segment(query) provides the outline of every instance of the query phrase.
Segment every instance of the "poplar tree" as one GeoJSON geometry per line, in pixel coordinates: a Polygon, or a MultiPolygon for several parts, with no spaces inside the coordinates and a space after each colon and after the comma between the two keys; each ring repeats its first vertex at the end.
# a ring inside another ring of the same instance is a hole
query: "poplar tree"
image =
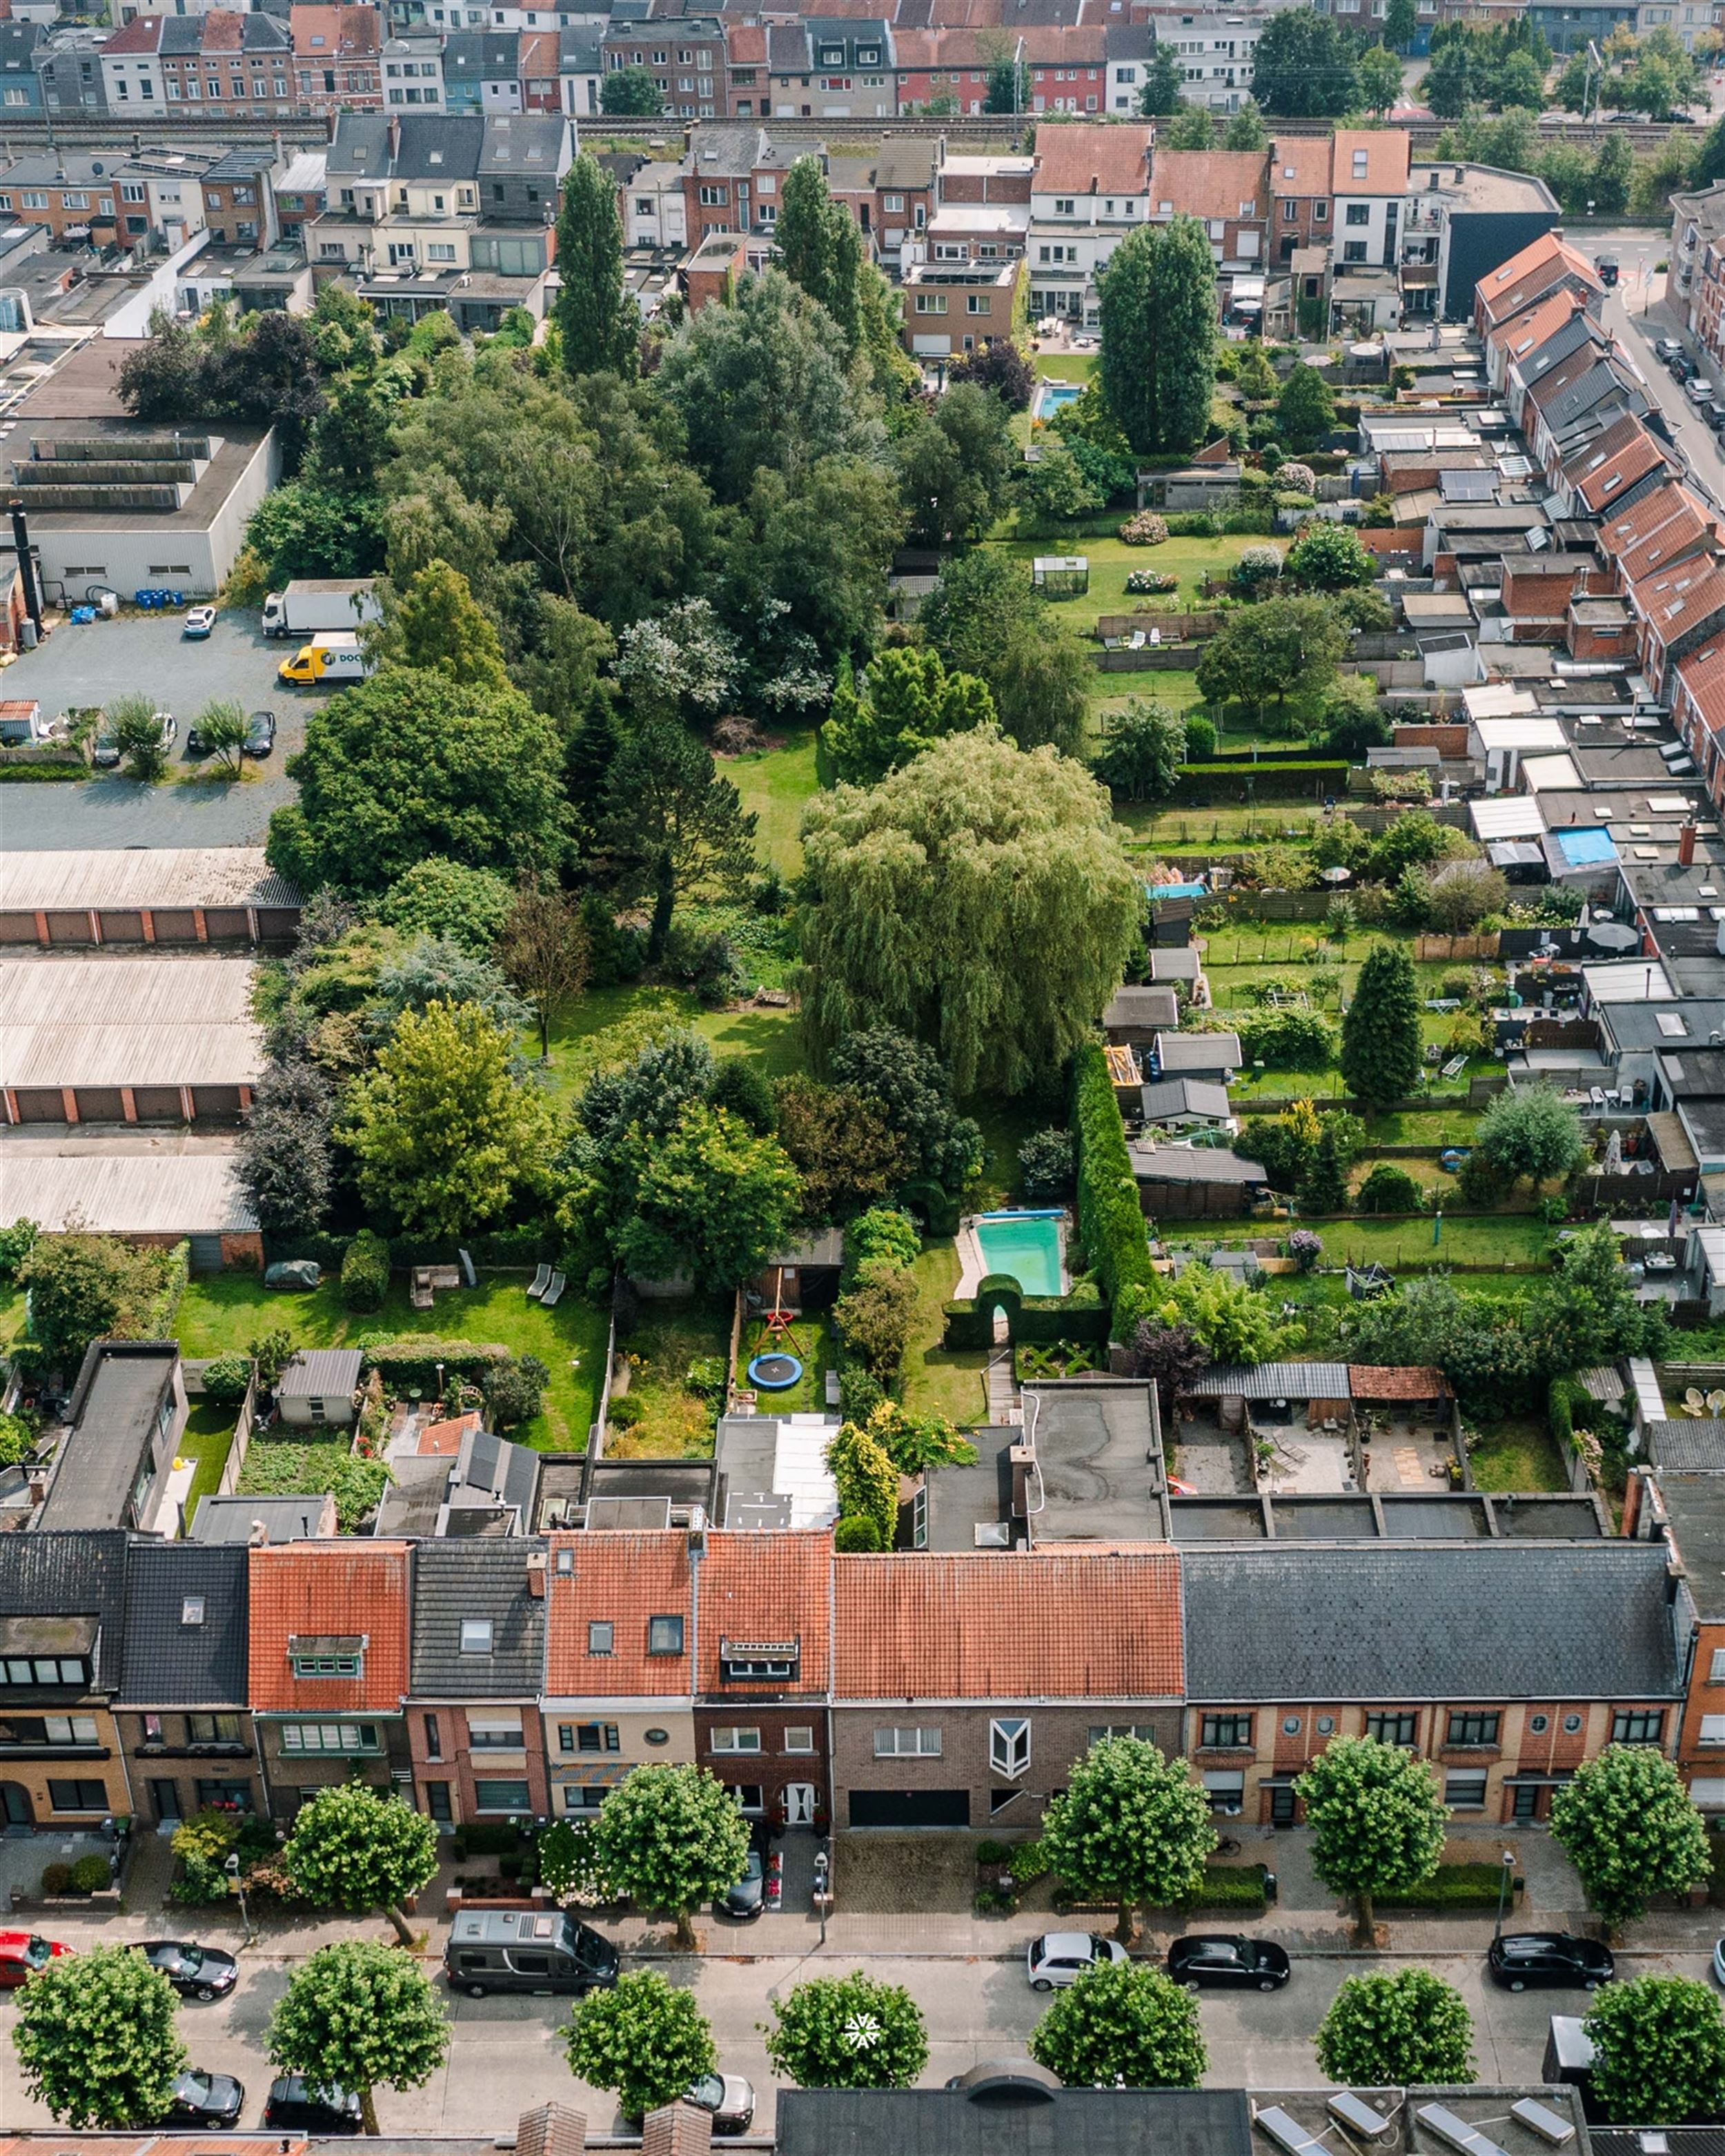
{"type": "Polygon", "coordinates": [[[1375,946],[1363,963],[1343,1024],[1340,1068],[1350,1093],[1380,1110],[1413,1091],[1422,1065],[1419,993],[1412,964],[1405,951],[1391,945],[1375,946]]]}
{"type": "Polygon", "coordinates": [[[784,271],[828,312],[845,333],[847,344],[854,349],[859,335],[858,279],[862,264],[861,235],[849,210],[831,198],[820,158],[812,155],[797,159],[786,177],[774,237],[784,271]]]}
{"type": "Polygon", "coordinates": [[[1139,228],[1117,249],[1101,279],[1100,380],[1103,400],[1134,451],[1141,454],[1189,453],[1202,441],[1209,426],[1215,376],[1216,303],[1214,265],[1203,225],[1183,215],[1161,228],[1139,228]]]}
{"type": "Polygon", "coordinates": [[[562,284],[556,310],[565,368],[572,377],[607,371],[630,377],[637,371],[639,321],[635,302],[624,287],[623,239],[615,186],[593,156],[585,152],[575,159],[565,178],[557,228],[557,264],[562,284]]]}

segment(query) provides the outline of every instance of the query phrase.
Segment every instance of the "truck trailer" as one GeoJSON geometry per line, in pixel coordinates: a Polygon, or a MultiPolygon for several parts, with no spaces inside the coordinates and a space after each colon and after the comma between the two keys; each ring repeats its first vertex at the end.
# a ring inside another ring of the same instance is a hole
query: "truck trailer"
{"type": "Polygon", "coordinates": [[[271,638],[293,637],[304,641],[321,633],[356,629],[382,618],[374,580],[310,579],[290,582],[283,591],[267,594],[262,614],[262,634],[271,638]]]}

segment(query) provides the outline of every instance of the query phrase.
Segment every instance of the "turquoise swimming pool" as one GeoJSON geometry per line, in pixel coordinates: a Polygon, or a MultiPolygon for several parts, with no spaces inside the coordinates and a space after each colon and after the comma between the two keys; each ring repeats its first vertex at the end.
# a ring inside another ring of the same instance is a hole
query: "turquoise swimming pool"
{"type": "Polygon", "coordinates": [[[1009,1212],[979,1216],[973,1229],[986,1272],[1008,1274],[1017,1280],[1024,1295],[1057,1296],[1062,1292],[1062,1250],[1061,1216],[1055,1213],[1009,1212]]]}
{"type": "Polygon", "coordinates": [[[1082,392],[1078,385],[1045,380],[1038,388],[1034,413],[1035,418],[1046,421],[1058,408],[1076,400],[1082,392]]]}

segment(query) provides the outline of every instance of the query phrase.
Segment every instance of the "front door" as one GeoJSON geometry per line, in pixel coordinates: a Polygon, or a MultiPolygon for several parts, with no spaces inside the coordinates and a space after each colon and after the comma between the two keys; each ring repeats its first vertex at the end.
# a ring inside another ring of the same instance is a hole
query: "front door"
{"type": "Polygon", "coordinates": [[[1540,1791],[1538,1785],[1518,1784],[1512,1790],[1512,1818],[1518,1821],[1532,1821],[1538,1817],[1540,1791]]]}
{"type": "Polygon", "coordinates": [[[789,1827],[802,1827],[812,1825],[814,1815],[816,1791],[814,1784],[794,1783],[785,1785],[786,1825],[789,1827]]]}
{"type": "Polygon", "coordinates": [[[20,1785],[0,1782],[0,1814],[7,1828],[29,1827],[33,1825],[33,1815],[28,1794],[20,1785]]]}
{"type": "Polygon", "coordinates": [[[1280,1784],[1271,1786],[1271,1825],[1284,1828],[1295,1825],[1296,1818],[1296,1801],[1295,1790],[1291,1784],[1280,1784]]]}
{"type": "Polygon", "coordinates": [[[150,1789],[157,1822],[164,1825],[178,1822],[181,1816],[177,1783],[172,1779],[151,1779],[150,1789]]]}

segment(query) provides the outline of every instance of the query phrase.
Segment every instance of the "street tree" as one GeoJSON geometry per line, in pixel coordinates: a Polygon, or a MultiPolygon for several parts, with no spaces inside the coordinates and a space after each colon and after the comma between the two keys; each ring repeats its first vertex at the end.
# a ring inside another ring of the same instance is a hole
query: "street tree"
{"type": "Polygon", "coordinates": [[[394,1796],[380,1796],[364,1784],[351,1782],[322,1789],[300,1807],[282,1851],[282,1863],[296,1893],[319,1907],[336,1907],[357,1913],[379,1908],[385,1913],[403,1948],[413,1944],[403,1905],[427,1885],[437,1869],[436,1832],[433,1822],[394,1796]]]}
{"type": "Polygon", "coordinates": [[[1708,1876],[1712,1868],[1704,1822],[1673,1763],[1652,1746],[1612,1744],[1594,1760],[1586,1763],[1553,1795],[1551,1834],[1576,1867],[1591,1903],[1610,1928],[1642,1917],[1656,1895],[1684,1892],[1708,1876]]]}
{"type": "Polygon", "coordinates": [[[1491,89],[1493,101],[1502,109],[1518,107],[1537,114],[1545,108],[1545,73],[1529,53],[1515,51],[1504,56],[1496,65],[1491,89]]]}
{"type": "Polygon", "coordinates": [[[783,270],[809,297],[824,307],[845,335],[847,345],[855,348],[859,332],[858,283],[863,261],[860,233],[850,209],[831,198],[821,158],[812,155],[797,158],[783,181],[773,236],[783,270]]]}
{"type": "Polygon", "coordinates": [[[1422,1068],[1420,993],[1410,960],[1403,947],[1386,943],[1374,946],[1364,962],[1343,1024],[1341,1070],[1350,1094],[1381,1111],[1414,1091],[1422,1068]]]}
{"type": "Polygon", "coordinates": [[[665,110],[664,99],[653,73],[643,64],[633,64],[614,70],[606,74],[601,91],[600,110],[606,116],[659,117],[665,110]]]}
{"type": "Polygon", "coordinates": [[[1165,117],[1180,111],[1183,102],[1184,74],[1180,63],[1171,45],[1158,42],[1147,68],[1139,100],[1140,111],[1146,117],[1165,117]]]}
{"type": "Polygon", "coordinates": [[[1404,51],[1419,31],[1416,0],[1389,0],[1382,26],[1383,42],[1393,50],[1404,51]]]}
{"type": "Polygon", "coordinates": [[[1548,1085],[1512,1088],[1494,1098],[1474,1131],[1474,1147],[1513,1185],[1525,1176],[1536,1184],[1551,1177],[1567,1177],[1587,1160],[1590,1152],[1576,1110],[1548,1085]]]}
{"type": "Polygon", "coordinates": [[[470,866],[514,870],[559,856],[567,817],[561,786],[562,745],[556,726],[516,693],[459,685],[439,674],[386,665],[369,680],[334,696],[307,720],[305,744],[287,766],[300,788],[300,801],[272,816],[267,850],[271,865],[311,891],[326,884],[358,895],[380,893],[428,854],[441,854],[470,866]]]}
{"type": "Polygon", "coordinates": [[[1117,1906],[1117,1938],[1130,1941],[1135,1904],[1165,1907],[1185,1898],[1217,1842],[1206,1797],[1182,1759],[1168,1760],[1154,1744],[1134,1737],[1111,1737],[1096,1743],[1071,1769],[1065,1794],[1052,1800],[1044,1820],[1043,1846],[1051,1868],[1081,1899],[1113,1901],[1117,1906]]]}
{"type": "Polygon", "coordinates": [[[935,1044],[961,1095],[982,1084],[1014,1095],[1065,1060],[1118,985],[1142,911],[1140,881],[1120,847],[1106,793],[1081,768],[1046,747],[1028,756],[985,726],[943,740],[870,790],[841,786],[810,801],[803,822],[809,896],[802,911],[805,1018],[819,1055],[829,1054],[845,1034],[883,1023],[935,1044]]]}
{"type": "Polygon", "coordinates": [[[542,1062],[548,1061],[550,1024],[557,1009],[578,998],[591,977],[590,948],[588,932],[578,906],[552,880],[539,872],[524,872],[517,885],[514,901],[497,942],[498,960],[507,977],[526,996],[534,1012],[540,1034],[542,1062]]]}
{"type": "Polygon", "coordinates": [[[244,746],[249,726],[244,708],[234,699],[213,698],[201,708],[193,725],[204,748],[215,755],[226,770],[237,776],[242,768],[244,746]]]}
{"type": "Polygon", "coordinates": [[[938,652],[927,646],[886,647],[875,655],[860,691],[850,677],[848,662],[842,662],[823,742],[836,777],[849,783],[871,786],[931,747],[935,740],[989,723],[995,716],[993,698],[985,685],[973,675],[947,671],[938,652]]]}
{"type": "Polygon", "coordinates": [[[1253,80],[1254,95],[1267,112],[1286,118],[1337,118],[1357,108],[1361,99],[1348,38],[1335,19],[1304,7],[1286,11],[1271,18],[1257,44],[1253,80]]]}
{"type": "Polygon", "coordinates": [[[1204,227],[1194,218],[1178,215],[1167,226],[1138,228],[1115,250],[1101,281],[1101,348],[1097,376],[1102,398],[1132,449],[1140,454],[1186,454],[1200,444],[1209,429],[1215,374],[1215,269],[1204,227]]]}
{"type": "Polygon", "coordinates": [[[650,1764],[637,1768],[608,1794],[594,1821],[594,1842],[599,1868],[619,1893],[627,1895],[643,1907],[674,1917],[677,1947],[691,1951],[696,1943],[690,1917],[699,1903],[725,1894],[742,1877],[747,1857],[749,1830],[730,1791],[706,1769],[686,1764],[650,1764]]]}
{"type": "Polygon", "coordinates": [[[517,1189],[533,1180],[548,1144],[548,1113],[539,1094],[517,1081],[511,1067],[516,1050],[514,1035],[477,1005],[434,1003],[424,1012],[405,1011],[372,1070],[356,1079],[347,1095],[339,1134],[357,1156],[360,1190],[369,1205],[410,1229],[446,1238],[464,1235],[503,1214],[517,1189]]]}
{"type": "Polygon", "coordinates": [[[1107,1963],[1088,1969],[1060,1994],[1029,2035],[1028,2047],[1032,2058],[1070,2087],[1191,2089],[1199,2087],[1209,2063],[1195,2000],[1162,1970],[1140,1964],[1107,1963]]]}
{"type": "Polygon", "coordinates": [[[392,610],[382,636],[383,650],[390,663],[439,675],[459,687],[506,692],[511,684],[495,624],[474,599],[467,578],[445,561],[435,558],[412,575],[392,610]]]}
{"type": "Polygon", "coordinates": [[[1402,60],[1381,44],[1362,53],[1356,67],[1361,97],[1366,110],[1382,115],[1388,112],[1400,97],[1403,79],[1402,60]]]}
{"type": "Polygon", "coordinates": [[[1278,400],[1277,418],[1279,429],[1285,441],[1296,450],[1311,448],[1319,443],[1335,424],[1335,401],[1328,383],[1318,371],[1304,362],[1296,362],[1283,382],[1278,400]]]}
{"type": "Polygon", "coordinates": [[[871,1979],[859,1970],[846,1977],[812,1979],[794,1985],[784,1997],[773,2003],[773,2023],[759,2025],[773,2070],[802,2088],[909,2088],[928,2064],[929,2047],[922,2013],[905,1988],[871,1979]]]}
{"type": "Polygon", "coordinates": [[[1369,1945],[1375,1938],[1374,1898],[1380,1894],[1409,1892],[1432,1876],[1442,1851],[1449,1814],[1439,1797],[1430,1764],[1409,1751],[1371,1738],[1335,1738],[1294,1784],[1312,1833],[1312,1860],[1318,1878],[1332,1891],[1354,1897],[1358,1943],[1369,1945]]]}
{"type": "Polygon", "coordinates": [[[1317,2034],[1319,2070],[1327,2079],[1353,2086],[1464,2083],[1475,2078],[1471,2020],[1465,2001],[1455,1987],[1428,1970],[1413,1967],[1394,1974],[1349,1978],[1343,1983],[1317,2034]]]}
{"type": "Polygon", "coordinates": [[[701,1104],[687,1107],[667,1136],[649,1144],[633,1141],[633,1204],[614,1231],[615,1255],[634,1276],[650,1280],[686,1275],[704,1291],[735,1290],[785,1240],[803,1200],[795,1167],[776,1137],[758,1136],[736,1116],[701,1104]]]}
{"type": "Polygon", "coordinates": [[[164,1974],[126,1947],[100,1944],[45,1963],[19,1993],[13,2039],[28,2093],[50,2111],[58,2124],[75,2131],[148,2128],[163,2120],[172,2103],[174,2082],[188,2061],[177,2029],[177,1997],[164,1974]]]}
{"type": "Polygon", "coordinates": [[[672,1984],[657,1971],[645,1970],[624,1973],[614,1986],[593,1992],[575,2005],[563,2036],[570,2071],[588,2085],[615,2093],[624,2118],[632,2121],[682,2098],[717,2062],[712,2032],[688,1987],[672,1984]]]}
{"type": "Polygon", "coordinates": [[[1598,1995],[1582,2025],[1594,2051],[1589,2087],[1608,2121],[1650,2126],[1676,2125],[1715,2114],[1725,2105],[1725,2019],[1717,1994],[1702,1980],[1651,1975],[1611,1984],[1598,1995]]]}
{"type": "MultiPolygon", "coordinates": [[[[622,232],[615,183],[590,153],[582,152],[564,177],[557,227],[557,259],[561,285],[555,311],[563,365],[571,377],[605,370],[627,377],[637,371],[640,327],[639,309],[624,286],[622,232]]],[[[603,89],[608,97],[621,76],[646,72],[624,69],[607,76],[603,89]]],[[[657,90],[649,75],[646,80],[657,100],[657,90]]]]}
{"type": "Polygon", "coordinates": [[[265,2045],[270,2062],[285,2072],[302,2076],[314,2088],[340,2088],[358,2097],[366,2134],[380,2134],[374,2093],[380,2087],[402,2091],[422,2088],[443,2066],[449,2045],[449,2025],[424,1969],[403,1948],[373,1942],[350,1941],[320,1948],[295,1971],[270,2020],[265,2045]]]}
{"type": "Polygon", "coordinates": [[[1269,598],[1227,617],[1220,630],[1203,646],[1197,672],[1199,690],[1207,701],[1219,704],[1232,701],[1251,708],[1260,717],[1272,698],[1280,706],[1291,696],[1314,695],[1329,686],[1348,647],[1348,635],[1334,606],[1316,595],[1269,598]]]}

